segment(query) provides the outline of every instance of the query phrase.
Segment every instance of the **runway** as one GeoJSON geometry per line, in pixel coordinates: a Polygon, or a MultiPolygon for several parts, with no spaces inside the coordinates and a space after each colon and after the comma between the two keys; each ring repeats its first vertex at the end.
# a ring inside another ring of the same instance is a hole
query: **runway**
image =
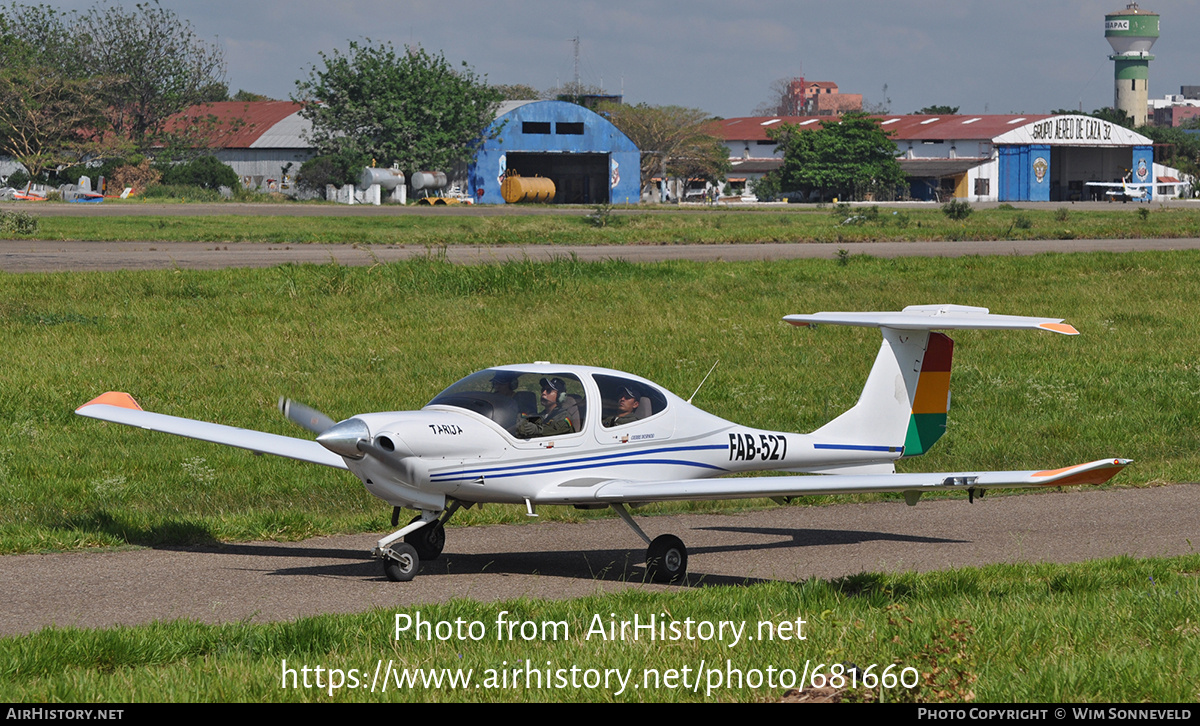
{"type": "Polygon", "coordinates": [[[0,580],[6,583],[5,607],[0,612],[0,636],[26,633],[48,626],[109,627],[183,618],[212,623],[277,621],[327,613],[353,613],[384,606],[399,611],[458,598],[492,601],[523,597],[570,598],[631,588],[655,589],[740,585],[769,580],[797,582],[810,578],[833,578],[865,572],[927,571],[995,563],[1073,562],[1118,556],[1155,557],[1192,553],[1200,543],[1200,484],[1181,484],[1138,489],[1097,489],[987,497],[969,505],[965,499],[923,500],[911,508],[900,502],[774,508],[745,514],[645,517],[639,521],[650,536],[669,532],[681,537],[689,549],[689,581],[677,587],[643,583],[644,544],[616,518],[574,524],[533,521],[529,524],[448,528],[446,551],[409,584],[385,581],[380,564],[366,555],[380,534],[323,537],[297,543],[234,543],[213,547],[181,547],[0,557],[0,580]]]}

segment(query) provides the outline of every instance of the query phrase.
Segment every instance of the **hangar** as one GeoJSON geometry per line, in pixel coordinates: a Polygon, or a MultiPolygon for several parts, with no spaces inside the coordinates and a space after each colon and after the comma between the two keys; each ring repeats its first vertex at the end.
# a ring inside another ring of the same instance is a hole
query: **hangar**
{"type": "Polygon", "coordinates": [[[504,204],[500,186],[507,175],[547,177],[555,183],[554,203],[572,204],[637,203],[640,199],[640,152],[631,140],[604,117],[583,106],[561,101],[515,101],[502,104],[496,118],[484,133],[484,140],[468,170],[468,188],[477,203],[504,204]]]}
{"type": "MultiPolygon", "coordinates": [[[[1127,176],[1129,182],[1152,183],[1162,177],[1179,177],[1178,171],[1153,162],[1153,142],[1149,138],[1110,122],[1082,115],[883,115],[874,117],[897,145],[898,161],[910,180],[909,198],[921,200],[968,199],[974,201],[1062,201],[1104,198],[1103,188],[1087,186],[1087,182],[1119,182],[1127,176]]],[[[736,175],[741,168],[767,171],[762,162],[782,163],[782,151],[768,138],[767,129],[782,122],[812,129],[831,119],[814,117],[728,119],[719,123],[736,175]]]]}
{"type": "Polygon", "coordinates": [[[303,105],[288,101],[230,102],[200,103],[172,117],[168,123],[169,130],[209,149],[219,160],[233,168],[246,188],[267,192],[279,191],[292,196],[296,191],[293,180],[303,163],[313,157],[315,153],[306,138],[311,131],[311,122],[299,115],[303,105]]]}

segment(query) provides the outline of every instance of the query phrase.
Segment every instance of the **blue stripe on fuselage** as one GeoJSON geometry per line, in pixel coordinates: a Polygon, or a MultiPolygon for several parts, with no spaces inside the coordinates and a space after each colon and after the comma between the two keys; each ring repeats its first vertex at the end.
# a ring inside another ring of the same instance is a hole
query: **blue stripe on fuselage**
{"type": "Polygon", "coordinates": [[[854,445],[824,444],[814,444],[814,449],[846,450],[857,451],[876,451],[893,453],[900,450],[903,447],[876,446],[854,445]]]}
{"type": "Polygon", "coordinates": [[[486,478],[502,478],[596,468],[611,465],[648,464],[663,464],[682,465],[721,471],[727,471],[721,467],[693,461],[676,459],[650,459],[632,458],[655,454],[689,451],[716,450],[727,450],[727,444],[710,445],[667,447],[634,451],[618,452],[603,455],[561,459],[554,461],[544,461],[491,468],[472,469],[431,475],[431,481],[438,482],[472,479],[482,476],[486,478]]]}

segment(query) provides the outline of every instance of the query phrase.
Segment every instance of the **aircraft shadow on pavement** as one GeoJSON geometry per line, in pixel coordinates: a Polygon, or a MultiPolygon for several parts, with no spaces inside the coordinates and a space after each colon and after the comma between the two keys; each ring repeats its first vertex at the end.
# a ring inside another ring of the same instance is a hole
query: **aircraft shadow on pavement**
{"type": "MultiPolygon", "coordinates": [[[[643,549],[616,549],[516,551],[473,554],[448,551],[435,560],[422,562],[419,578],[470,575],[517,575],[556,577],[598,581],[640,583],[646,581],[643,549]]],[[[962,544],[966,540],[869,531],[759,527],[711,526],[691,530],[733,533],[755,537],[770,537],[773,541],[690,546],[691,567],[683,586],[722,586],[752,584],[766,579],[708,573],[696,558],[705,555],[858,544],[875,541],[921,544],[962,544]]],[[[210,549],[220,554],[322,560],[321,564],[289,566],[268,570],[271,575],[329,577],[374,580],[384,580],[380,564],[364,550],[327,548],[311,549],[302,547],[266,544],[229,544],[210,549]]]]}
{"type": "MultiPolygon", "coordinates": [[[[965,544],[966,540],[876,532],[847,530],[801,529],[756,527],[712,526],[699,528],[697,530],[742,533],[778,537],[789,537],[791,541],[767,543],[761,546],[756,545],[747,548],[828,546],[858,544],[874,541],[883,541],[932,544],[965,544]]],[[[725,549],[731,550],[744,549],[740,546],[732,546],[725,549]]]]}

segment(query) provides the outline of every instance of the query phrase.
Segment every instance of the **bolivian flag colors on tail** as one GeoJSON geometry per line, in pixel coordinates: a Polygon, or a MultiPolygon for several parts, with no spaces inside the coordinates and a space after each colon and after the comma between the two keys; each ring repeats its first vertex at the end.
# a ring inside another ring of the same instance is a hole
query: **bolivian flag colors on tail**
{"type": "Polygon", "coordinates": [[[917,456],[926,452],[945,433],[949,403],[949,388],[953,347],[953,341],[943,333],[931,332],[921,366],[905,441],[904,457],[917,456]]]}

